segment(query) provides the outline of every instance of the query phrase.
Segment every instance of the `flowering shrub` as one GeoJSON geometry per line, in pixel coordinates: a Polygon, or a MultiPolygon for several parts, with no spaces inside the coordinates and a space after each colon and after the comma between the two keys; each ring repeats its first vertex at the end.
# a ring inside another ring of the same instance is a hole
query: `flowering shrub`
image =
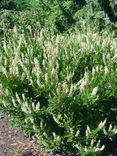
{"type": "Polygon", "coordinates": [[[106,141],[110,139],[112,140],[116,139],[117,129],[117,105],[117,39],[107,34],[101,36],[97,33],[95,33],[88,28],[86,29],[82,28],[82,31],[76,29],[73,33],[62,35],[51,35],[48,30],[42,29],[41,31],[34,34],[30,31],[26,36],[15,27],[9,37],[5,37],[0,44],[0,80],[1,84],[0,87],[1,99],[0,109],[7,113],[12,117],[14,125],[20,127],[29,135],[38,139],[41,146],[47,148],[51,151],[63,152],[66,156],[70,153],[83,156],[100,154],[106,147],[106,141]]]}

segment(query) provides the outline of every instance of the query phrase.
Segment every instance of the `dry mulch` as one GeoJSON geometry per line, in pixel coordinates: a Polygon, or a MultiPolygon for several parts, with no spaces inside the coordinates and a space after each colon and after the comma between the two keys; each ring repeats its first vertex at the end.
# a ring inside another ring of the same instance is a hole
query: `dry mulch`
{"type": "MultiPolygon", "coordinates": [[[[8,117],[2,113],[0,111],[0,156],[52,156],[52,154],[48,154],[47,152],[44,152],[38,149],[38,148],[35,143],[21,133],[21,131],[17,128],[12,128],[10,125],[10,121],[9,117],[8,117]]],[[[59,156],[61,155],[57,155],[55,156],[59,156]]]]}

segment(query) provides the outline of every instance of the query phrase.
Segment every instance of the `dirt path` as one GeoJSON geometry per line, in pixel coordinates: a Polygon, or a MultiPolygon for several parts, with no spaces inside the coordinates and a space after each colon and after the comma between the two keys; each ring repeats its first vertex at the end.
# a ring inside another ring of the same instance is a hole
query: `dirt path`
{"type": "Polygon", "coordinates": [[[25,137],[20,131],[18,128],[13,128],[10,126],[10,122],[8,121],[10,121],[8,117],[0,112],[0,156],[52,156],[52,155],[45,153],[47,152],[42,152],[38,150],[33,145],[34,145],[30,140],[30,139],[25,137]]]}
{"type": "Polygon", "coordinates": [[[16,147],[17,148],[15,145],[17,142],[28,143],[29,141],[30,140],[25,137],[24,136],[16,127],[15,129],[11,128],[11,127],[9,123],[9,118],[1,113],[0,114],[0,156],[12,156],[16,155],[16,149],[17,151],[16,147]]]}

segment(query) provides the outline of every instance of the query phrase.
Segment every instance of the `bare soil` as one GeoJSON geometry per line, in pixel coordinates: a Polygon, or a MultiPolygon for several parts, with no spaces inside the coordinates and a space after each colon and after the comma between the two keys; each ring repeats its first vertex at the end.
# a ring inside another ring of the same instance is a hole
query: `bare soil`
{"type": "MultiPolygon", "coordinates": [[[[48,154],[47,152],[44,152],[38,149],[36,145],[35,145],[33,141],[30,140],[30,138],[28,138],[22,134],[20,130],[17,128],[12,128],[10,124],[10,120],[7,116],[0,112],[0,156],[52,156],[52,154],[48,154]]],[[[61,155],[57,155],[55,156],[59,156],[61,155]]]]}

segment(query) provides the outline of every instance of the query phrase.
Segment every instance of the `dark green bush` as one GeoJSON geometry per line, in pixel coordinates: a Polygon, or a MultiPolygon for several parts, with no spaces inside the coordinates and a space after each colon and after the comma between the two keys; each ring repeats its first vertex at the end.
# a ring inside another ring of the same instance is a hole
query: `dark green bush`
{"type": "Polygon", "coordinates": [[[30,0],[1,0],[0,3],[0,10],[6,9],[9,10],[18,10],[18,11],[22,10],[26,10],[29,6],[30,0]]]}
{"type": "MultiPolygon", "coordinates": [[[[94,24],[94,23],[96,24],[92,26],[98,25],[100,31],[106,27],[105,24],[105,17],[108,17],[111,22],[116,22],[117,20],[117,5],[115,1],[113,0],[106,0],[108,1],[100,0],[88,0],[78,1],[74,0],[60,1],[51,0],[47,1],[39,0],[40,1],[32,0],[19,0],[21,1],[15,0],[11,0],[7,1],[3,0],[0,2],[1,5],[0,9],[6,9],[22,11],[23,10],[30,10],[36,12],[38,12],[39,19],[36,18],[39,22],[42,21],[43,25],[51,29],[52,31],[57,32],[64,32],[67,30],[68,30],[76,25],[82,21],[81,17],[82,15],[85,20],[86,18],[86,22],[94,24]],[[76,16],[77,14],[77,18],[75,18],[76,16]]],[[[32,17],[35,19],[35,18],[36,14],[32,17]]],[[[32,19],[28,20],[31,21],[31,20],[32,19]]],[[[12,19],[11,22],[12,24],[12,19]]]]}
{"type": "Polygon", "coordinates": [[[16,27],[20,30],[20,32],[26,33],[24,34],[30,33],[30,28],[32,32],[33,33],[41,30],[42,27],[43,29],[44,23],[41,16],[37,13],[39,12],[29,11],[28,10],[24,12],[14,11],[16,12],[12,11],[10,11],[6,10],[1,12],[0,21],[1,19],[0,26],[0,38],[3,38],[6,34],[7,36],[8,31],[12,31],[13,28],[16,27]]]}

